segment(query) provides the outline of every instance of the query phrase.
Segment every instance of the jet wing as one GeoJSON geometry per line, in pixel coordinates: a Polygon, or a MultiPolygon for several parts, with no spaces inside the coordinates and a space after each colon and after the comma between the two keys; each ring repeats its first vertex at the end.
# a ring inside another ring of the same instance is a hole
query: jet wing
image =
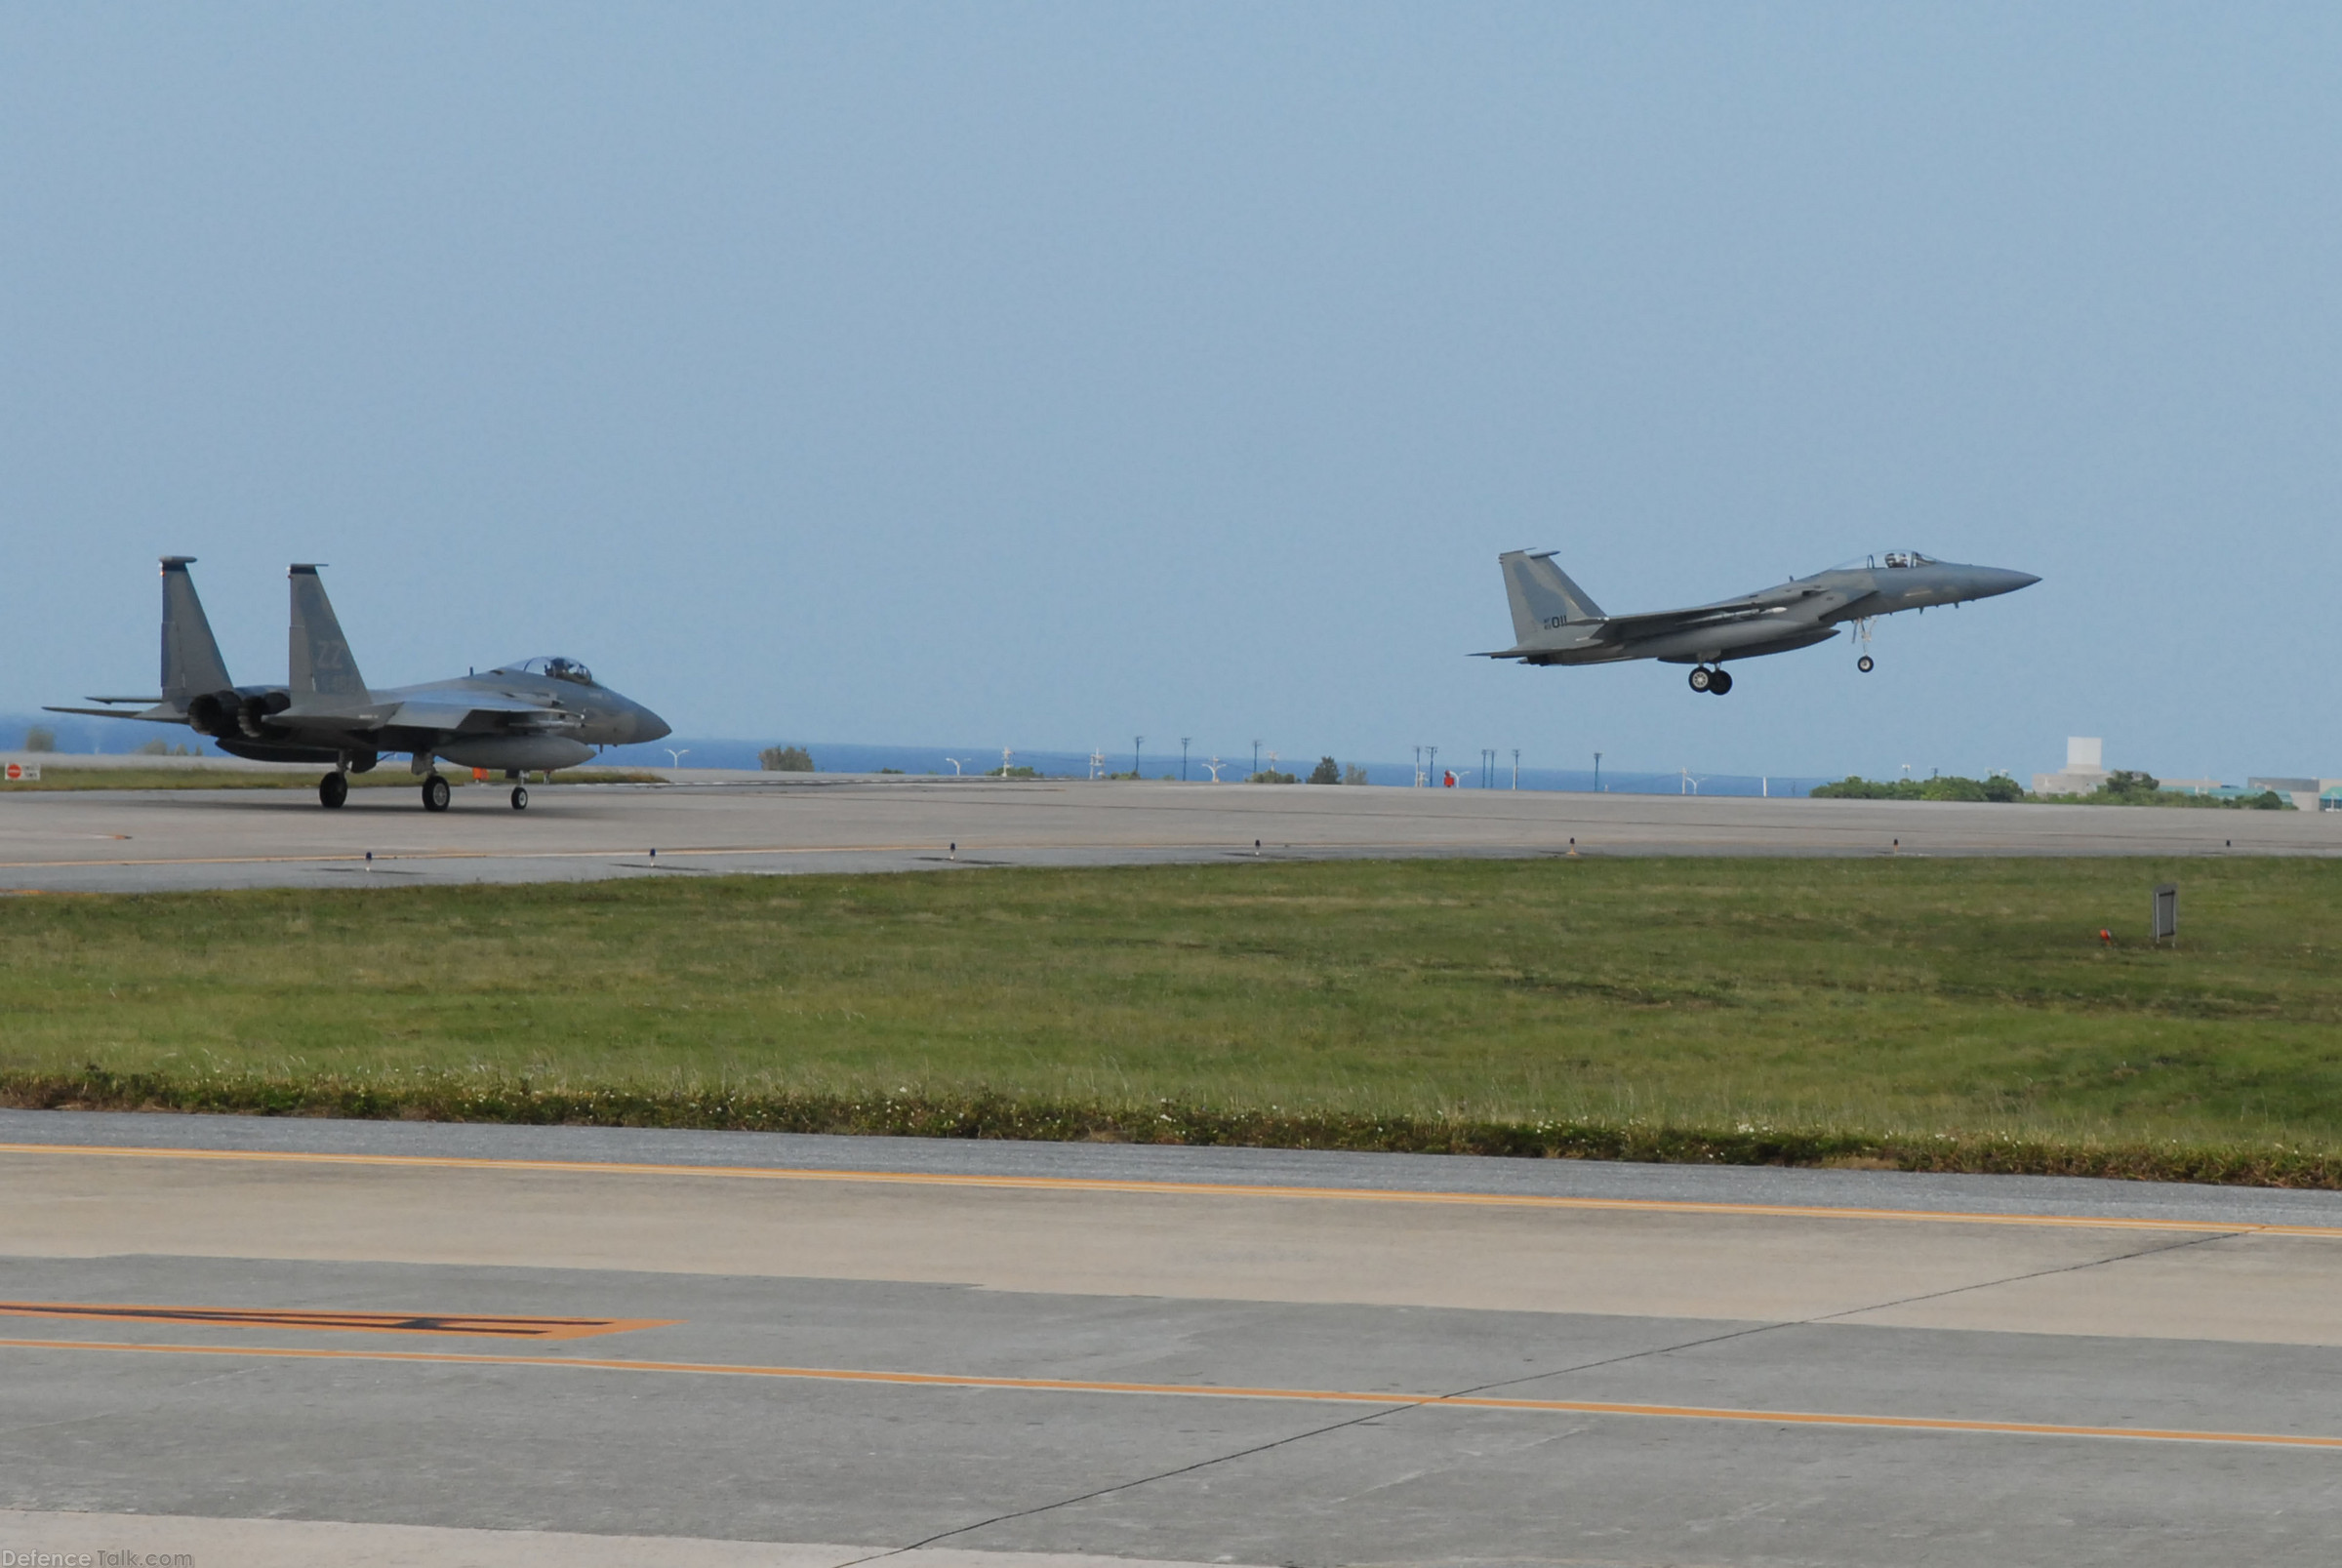
{"type": "Polygon", "coordinates": [[[466,735],[517,734],[521,735],[555,734],[581,727],[584,715],[527,699],[482,694],[450,694],[401,703],[383,721],[385,728],[428,730],[466,735]]]}
{"type": "Polygon", "coordinates": [[[1822,588],[1794,585],[1786,591],[1776,590],[1697,607],[1606,618],[1596,637],[1603,642],[1633,642],[1698,628],[1741,623],[1771,615],[1786,615],[1801,608],[1809,613],[1822,608],[1842,612],[1847,602],[1844,596],[1822,588]],[[1817,600],[1837,601],[1826,605],[1815,604],[1817,600]]]}

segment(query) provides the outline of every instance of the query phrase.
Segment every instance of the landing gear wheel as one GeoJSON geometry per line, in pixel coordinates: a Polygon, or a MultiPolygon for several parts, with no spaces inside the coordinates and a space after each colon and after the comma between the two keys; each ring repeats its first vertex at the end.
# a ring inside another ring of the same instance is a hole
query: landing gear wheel
{"type": "Polygon", "coordinates": [[[1721,696],[1730,693],[1734,680],[1728,671],[1718,668],[1713,672],[1711,690],[1714,695],[1721,696]]]}
{"type": "Polygon", "coordinates": [[[1875,668],[1875,663],[1872,657],[1867,654],[1859,658],[1857,662],[1857,667],[1860,672],[1869,673],[1875,668]]]}
{"type": "Polygon", "coordinates": [[[426,778],[422,786],[422,796],[424,809],[429,812],[444,812],[449,808],[451,793],[450,786],[444,777],[434,774],[426,778]]]}
{"type": "Polygon", "coordinates": [[[1694,667],[1689,673],[1687,679],[1691,689],[1696,692],[1705,693],[1711,691],[1716,673],[1703,665],[1694,667]]]}
{"type": "Polygon", "coordinates": [[[318,788],[320,803],[325,809],[337,809],[342,807],[347,798],[348,786],[345,778],[337,771],[326,775],[321,779],[318,788]]]}
{"type": "Polygon", "coordinates": [[[510,791],[510,803],[512,810],[521,811],[526,809],[528,804],[528,793],[526,787],[517,785],[510,791]]]}

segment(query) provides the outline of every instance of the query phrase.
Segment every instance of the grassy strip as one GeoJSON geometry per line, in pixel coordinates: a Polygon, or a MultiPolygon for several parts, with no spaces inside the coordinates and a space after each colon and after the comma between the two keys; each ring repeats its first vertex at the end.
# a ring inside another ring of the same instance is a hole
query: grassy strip
{"type": "Polygon", "coordinates": [[[2342,861],[1582,860],[1234,864],[893,876],[705,877],[512,887],[384,887],[0,901],[0,1095],[20,1104],[1030,1137],[1097,1138],[2066,1172],[2330,1186],[2342,1152],[2342,861]],[[2139,940],[2152,885],[2182,882],[2183,944],[2158,950],[2139,940]]]}
{"type": "Polygon", "coordinates": [[[639,1127],[967,1139],[1130,1143],[1687,1163],[1892,1169],[1905,1171],[2052,1175],[2325,1189],[2342,1188],[2342,1158],[2330,1152],[2281,1147],[2101,1145],[1945,1134],[1917,1139],[1816,1130],[1690,1128],[1628,1123],[1459,1120],[1407,1116],[1213,1109],[1171,1101],[1133,1106],[1043,1101],[982,1094],[949,1100],[912,1095],[864,1097],[723,1090],[663,1093],[635,1087],[568,1092],[458,1076],[377,1082],[114,1074],[94,1065],[77,1074],[0,1073],[0,1103],[16,1108],[165,1111],[543,1125],[639,1127]]]}

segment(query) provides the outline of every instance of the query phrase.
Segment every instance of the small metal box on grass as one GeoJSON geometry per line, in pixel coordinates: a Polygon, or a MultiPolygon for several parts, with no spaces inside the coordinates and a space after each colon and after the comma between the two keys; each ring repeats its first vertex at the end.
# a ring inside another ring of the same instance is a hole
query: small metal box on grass
{"type": "Polygon", "coordinates": [[[2176,942],[2178,923],[2178,886],[2174,883],[2157,885],[2153,891],[2152,917],[2152,940],[2159,944],[2166,940],[2176,942]]]}

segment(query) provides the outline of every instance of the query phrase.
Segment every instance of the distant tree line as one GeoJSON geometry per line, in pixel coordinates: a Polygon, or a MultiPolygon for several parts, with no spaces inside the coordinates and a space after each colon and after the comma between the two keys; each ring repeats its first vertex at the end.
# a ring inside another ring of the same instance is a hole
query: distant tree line
{"type": "Polygon", "coordinates": [[[759,762],[764,771],[791,773],[814,773],[818,770],[808,751],[800,745],[768,746],[758,752],[759,762]]]}
{"type": "Polygon", "coordinates": [[[2274,790],[2241,797],[2199,795],[2164,789],[2154,776],[2138,770],[2116,770],[2095,791],[2075,795],[2031,795],[2007,775],[1995,775],[1982,781],[1957,776],[1940,776],[1924,780],[1871,781],[1855,776],[1812,788],[1810,795],[1819,798],[1923,800],[2006,803],[2017,802],[2264,810],[2295,810],[2290,801],[2274,790]]]}
{"type": "Polygon", "coordinates": [[[2008,803],[2024,800],[2027,793],[2012,777],[1994,775],[1984,780],[1954,776],[1939,776],[1923,780],[1872,781],[1855,776],[1815,787],[1808,793],[1815,798],[1923,800],[2008,803]]]}

